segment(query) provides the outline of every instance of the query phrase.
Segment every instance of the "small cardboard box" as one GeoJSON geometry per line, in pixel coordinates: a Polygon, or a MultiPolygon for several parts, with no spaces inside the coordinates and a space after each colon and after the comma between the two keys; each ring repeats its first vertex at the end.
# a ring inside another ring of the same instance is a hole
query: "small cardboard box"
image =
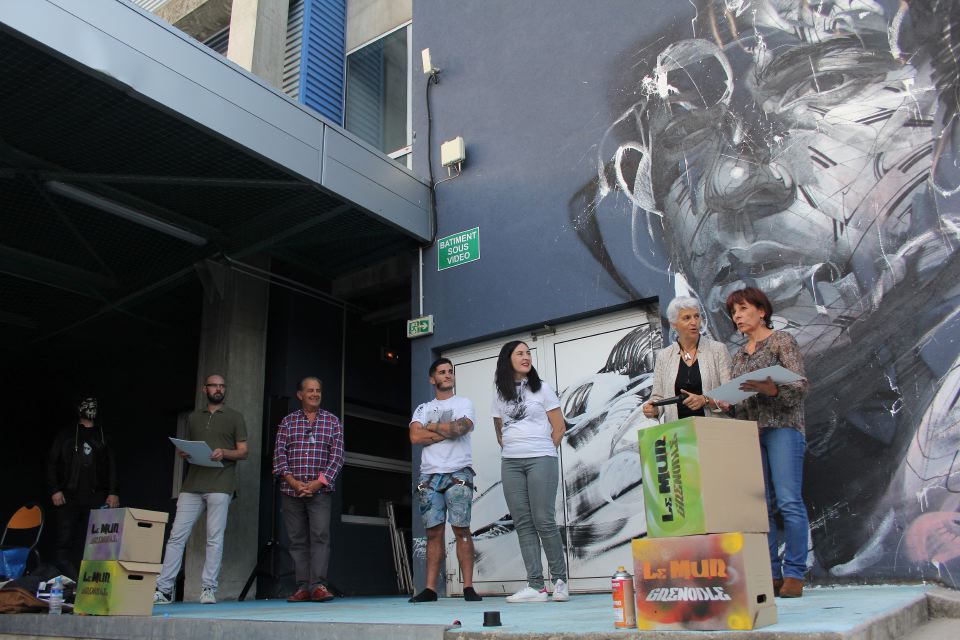
{"type": "Polygon", "coordinates": [[[756,422],[712,418],[692,417],[654,426],[638,431],[648,537],[667,537],[738,531],[767,532],[768,522],[758,433],[756,422]]]}
{"type": "Polygon", "coordinates": [[[74,613],[93,615],[137,615],[148,616],[152,615],[153,599],[157,578],[162,564],[125,561],[100,561],[82,560],[74,607],[74,613]]]}
{"type": "Polygon", "coordinates": [[[168,519],[168,513],[129,508],[95,509],[91,511],[88,523],[87,535],[83,560],[117,560],[147,563],[161,563],[165,525],[168,519]]]}
{"type": "Polygon", "coordinates": [[[773,624],[777,619],[766,534],[721,533],[717,534],[654,539],[650,538],[634,539],[632,543],[635,573],[636,612],[639,630],[750,630],[773,624]]]}

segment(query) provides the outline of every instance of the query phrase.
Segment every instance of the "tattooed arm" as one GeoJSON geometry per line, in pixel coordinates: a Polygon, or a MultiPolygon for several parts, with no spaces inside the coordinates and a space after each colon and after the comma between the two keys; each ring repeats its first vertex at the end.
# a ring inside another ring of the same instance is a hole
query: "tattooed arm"
{"type": "Polygon", "coordinates": [[[442,423],[431,423],[424,426],[427,430],[440,435],[448,439],[455,439],[467,434],[473,430],[473,423],[468,417],[461,417],[450,422],[442,423]]]}
{"type": "Polygon", "coordinates": [[[440,442],[446,439],[442,434],[432,431],[426,428],[431,425],[424,425],[416,421],[411,423],[410,428],[410,440],[412,444],[425,446],[440,442]]]}

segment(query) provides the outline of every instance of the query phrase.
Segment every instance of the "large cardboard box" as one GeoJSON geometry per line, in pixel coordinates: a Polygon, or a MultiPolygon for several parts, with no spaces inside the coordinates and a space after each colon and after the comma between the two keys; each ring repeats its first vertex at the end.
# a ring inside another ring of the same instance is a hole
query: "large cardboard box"
{"type": "Polygon", "coordinates": [[[654,426],[638,431],[641,462],[647,531],[649,537],[666,537],[737,531],[767,532],[768,522],[757,426],[755,422],[724,419],[693,417],[654,426]]]}
{"type": "Polygon", "coordinates": [[[152,615],[153,599],[157,578],[162,566],[161,564],[111,560],[107,561],[82,560],[74,607],[74,613],[93,615],[152,615]]]}
{"type": "Polygon", "coordinates": [[[83,560],[117,560],[148,563],[161,563],[165,526],[168,519],[168,513],[129,508],[91,510],[83,560]]]}
{"type": "Polygon", "coordinates": [[[748,630],[774,624],[777,620],[766,534],[723,533],[697,536],[634,539],[632,543],[635,573],[636,610],[639,629],[714,630],[748,630]]]}

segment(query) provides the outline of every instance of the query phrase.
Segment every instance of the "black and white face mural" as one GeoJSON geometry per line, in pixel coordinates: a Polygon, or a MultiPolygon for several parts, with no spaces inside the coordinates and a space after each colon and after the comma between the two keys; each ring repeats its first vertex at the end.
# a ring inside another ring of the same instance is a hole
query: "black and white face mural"
{"type": "Polygon", "coordinates": [[[662,341],[659,327],[642,324],[619,340],[608,355],[603,367],[595,373],[560,391],[561,410],[568,427],[561,447],[566,521],[565,537],[568,553],[573,561],[587,561],[605,569],[621,560],[618,550],[647,531],[643,509],[642,478],[636,433],[637,429],[656,423],[642,416],[641,405],[650,397],[655,355],[662,341]]]}
{"type": "Polygon", "coordinates": [[[940,0],[700,0],[693,20],[638,45],[635,58],[622,61],[633,103],[622,105],[597,148],[597,176],[571,198],[571,219],[585,244],[630,297],[640,297],[630,272],[662,272],[671,292],[690,294],[703,301],[709,334],[734,346],[740,341],[724,312],[723,301],[730,291],[748,284],[765,290],[773,301],[776,327],[792,331],[803,349],[812,387],[807,402],[808,454],[804,494],[811,513],[814,575],[836,579],[936,577],[960,587],[960,319],[956,316],[960,299],[960,167],[956,153],[960,138],[956,121],[960,71],[960,2],[940,0]],[[624,260],[607,246],[626,232],[633,238],[632,256],[624,260]]]}

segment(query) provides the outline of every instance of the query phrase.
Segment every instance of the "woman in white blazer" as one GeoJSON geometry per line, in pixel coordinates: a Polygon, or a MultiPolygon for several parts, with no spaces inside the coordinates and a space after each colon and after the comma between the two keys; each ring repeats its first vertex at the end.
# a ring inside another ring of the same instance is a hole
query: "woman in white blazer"
{"type": "Polygon", "coordinates": [[[708,398],[708,391],[730,380],[731,359],[725,345],[700,335],[701,315],[699,302],[695,298],[683,296],[673,299],[667,307],[667,318],[677,335],[677,341],[658,352],[655,364],[652,393],[648,402],[643,405],[643,414],[649,418],[663,417],[667,422],[690,416],[726,417],[724,411],[728,406],[708,398]],[[652,406],[651,402],[680,395],[680,402],[659,407],[652,406]]]}

